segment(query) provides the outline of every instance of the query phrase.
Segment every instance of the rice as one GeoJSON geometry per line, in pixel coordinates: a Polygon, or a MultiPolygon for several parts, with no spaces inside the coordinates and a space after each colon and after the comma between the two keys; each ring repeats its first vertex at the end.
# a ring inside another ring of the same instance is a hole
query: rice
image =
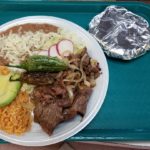
{"type": "Polygon", "coordinates": [[[25,92],[20,92],[19,94],[13,102],[9,105],[3,108],[0,108],[0,129],[10,134],[14,134],[18,135],[22,134],[30,129],[32,120],[31,114],[31,110],[24,106],[28,105],[32,106],[31,101],[30,103],[29,95],[25,92]]]}

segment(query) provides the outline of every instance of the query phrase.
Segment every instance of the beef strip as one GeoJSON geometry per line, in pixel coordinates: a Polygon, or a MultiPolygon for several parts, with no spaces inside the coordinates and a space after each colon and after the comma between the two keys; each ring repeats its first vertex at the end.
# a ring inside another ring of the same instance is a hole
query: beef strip
{"type": "Polygon", "coordinates": [[[62,108],[63,107],[58,106],[57,103],[46,104],[46,105],[41,103],[37,103],[39,104],[36,104],[36,106],[34,110],[34,121],[40,124],[43,130],[50,135],[51,135],[54,129],[59,123],[63,121],[62,108]]]}
{"type": "Polygon", "coordinates": [[[85,50],[84,54],[87,54],[83,61],[83,69],[87,77],[90,77],[94,75],[95,80],[100,74],[100,70],[98,61],[95,65],[91,65],[90,59],[91,61],[91,59],[86,51],[85,50]]]}
{"type": "Polygon", "coordinates": [[[39,73],[33,72],[34,73],[28,72],[26,72],[22,74],[21,77],[21,81],[25,83],[37,85],[42,85],[53,84],[55,82],[57,74],[56,73],[52,73],[46,72],[48,73],[38,72],[39,73]]]}
{"type": "Polygon", "coordinates": [[[66,89],[63,87],[55,85],[56,86],[44,85],[43,86],[39,86],[35,87],[35,88],[33,92],[33,99],[38,100],[36,101],[47,103],[51,103],[52,101],[56,101],[56,99],[63,99],[67,97],[68,95],[66,89]]]}
{"type": "Polygon", "coordinates": [[[68,98],[63,98],[65,99],[61,99],[57,100],[57,104],[61,107],[65,108],[73,106],[72,105],[72,100],[71,100],[68,98]]]}
{"type": "Polygon", "coordinates": [[[94,79],[98,78],[100,74],[100,70],[98,62],[97,65],[93,66],[91,64],[87,65],[83,65],[83,69],[87,77],[95,76],[94,77],[94,79]]]}
{"type": "MultiPolygon", "coordinates": [[[[90,61],[91,59],[88,54],[87,51],[86,47],[85,49],[84,47],[82,51],[80,54],[72,54],[68,56],[69,61],[70,60],[79,58],[79,60],[85,55],[86,55],[86,56],[83,61],[83,69],[87,77],[87,78],[93,76],[94,76],[95,80],[100,74],[100,70],[99,63],[97,62],[98,63],[93,66],[90,61]]],[[[80,66],[81,61],[73,61],[75,62],[71,63],[78,67],[80,66]]]]}
{"type": "Polygon", "coordinates": [[[59,123],[70,119],[74,117],[78,114],[79,114],[82,116],[85,114],[88,100],[91,94],[92,90],[91,88],[87,88],[80,90],[78,88],[74,91],[75,97],[73,101],[73,102],[69,99],[67,91],[65,88],[59,85],[41,85],[43,86],[38,86],[34,89],[33,96],[34,100],[36,101],[35,105],[34,114],[34,118],[35,122],[39,123],[45,132],[49,134],[50,135],[54,129],[59,123]]]}
{"type": "Polygon", "coordinates": [[[90,66],[90,58],[87,53],[88,52],[84,53],[87,54],[83,61],[83,67],[86,66],[86,68],[89,64],[90,66]]]}
{"type": "Polygon", "coordinates": [[[0,66],[5,66],[9,64],[9,61],[8,60],[3,58],[3,57],[0,56],[0,66]]]}
{"type": "Polygon", "coordinates": [[[45,85],[43,86],[38,86],[34,89],[33,96],[34,100],[36,101],[35,105],[34,114],[34,121],[40,124],[44,131],[50,135],[54,129],[58,124],[64,120],[63,117],[63,108],[71,106],[72,103],[69,102],[71,102],[69,98],[68,97],[67,92],[65,88],[60,86],[55,86],[45,85]]]}
{"type": "Polygon", "coordinates": [[[57,104],[61,107],[70,107],[72,105],[72,101],[69,99],[68,94],[65,88],[60,86],[53,86],[46,85],[42,86],[38,86],[34,88],[36,89],[34,89],[32,98],[36,101],[43,103],[50,103],[57,102],[57,104]]]}
{"type": "Polygon", "coordinates": [[[70,119],[74,117],[78,114],[82,115],[82,117],[85,113],[87,105],[88,100],[92,92],[92,89],[90,88],[85,88],[87,89],[83,89],[78,92],[74,100],[74,102],[72,106],[72,107],[66,109],[65,108],[63,112],[64,120],[66,120],[70,119]]]}
{"type": "Polygon", "coordinates": [[[44,86],[38,86],[40,87],[36,87],[34,91],[34,99],[37,100],[34,111],[34,121],[40,124],[43,130],[50,135],[54,129],[59,123],[63,121],[68,120],[74,117],[78,114],[82,115],[82,117],[85,113],[88,100],[91,94],[92,90],[91,88],[87,88],[79,91],[78,89],[76,92],[76,96],[74,100],[73,105],[70,99],[68,97],[65,88],[60,87],[44,86]],[[59,96],[63,97],[59,99],[59,96]]]}

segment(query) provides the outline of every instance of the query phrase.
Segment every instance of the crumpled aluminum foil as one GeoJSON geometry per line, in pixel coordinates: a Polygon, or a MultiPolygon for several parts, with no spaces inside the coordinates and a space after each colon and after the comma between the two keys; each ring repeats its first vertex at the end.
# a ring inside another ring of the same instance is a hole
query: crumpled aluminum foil
{"type": "Polygon", "coordinates": [[[129,60],[137,57],[143,55],[147,51],[150,49],[150,30],[148,22],[143,18],[133,13],[122,7],[116,6],[109,6],[101,13],[94,17],[91,21],[89,25],[89,31],[98,41],[103,48],[105,53],[109,56],[111,57],[118,58],[126,60],[129,60]]]}

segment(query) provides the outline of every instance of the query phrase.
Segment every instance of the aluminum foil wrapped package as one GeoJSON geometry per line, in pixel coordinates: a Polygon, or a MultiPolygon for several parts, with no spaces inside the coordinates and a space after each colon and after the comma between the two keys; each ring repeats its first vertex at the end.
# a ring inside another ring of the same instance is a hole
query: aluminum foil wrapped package
{"type": "Polygon", "coordinates": [[[105,53],[109,56],[126,60],[129,60],[135,58],[144,54],[150,49],[150,30],[148,22],[143,18],[133,13],[122,7],[116,6],[109,6],[101,13],[94,17],[91,21],[89,25],[89,31],[98,41],[103,48],[105,53]]]}

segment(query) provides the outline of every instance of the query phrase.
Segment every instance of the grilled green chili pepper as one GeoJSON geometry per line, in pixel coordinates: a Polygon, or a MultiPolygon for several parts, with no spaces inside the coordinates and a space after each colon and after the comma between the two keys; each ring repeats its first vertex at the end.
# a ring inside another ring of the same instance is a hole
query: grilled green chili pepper
{"type": "Polygon", "coordinates": [[[64,70],[65,70],[69,67],[68,66],[67,62],[63,61],[64,60],[59,59],[56,57],[51,57],[39,55],[35,55],[28,57],[26,60],[22,61],[20,65],[15,66],[9,65],[9,67],[14,67],[24,69],[29,72],[58,72],[64,70]]]}

